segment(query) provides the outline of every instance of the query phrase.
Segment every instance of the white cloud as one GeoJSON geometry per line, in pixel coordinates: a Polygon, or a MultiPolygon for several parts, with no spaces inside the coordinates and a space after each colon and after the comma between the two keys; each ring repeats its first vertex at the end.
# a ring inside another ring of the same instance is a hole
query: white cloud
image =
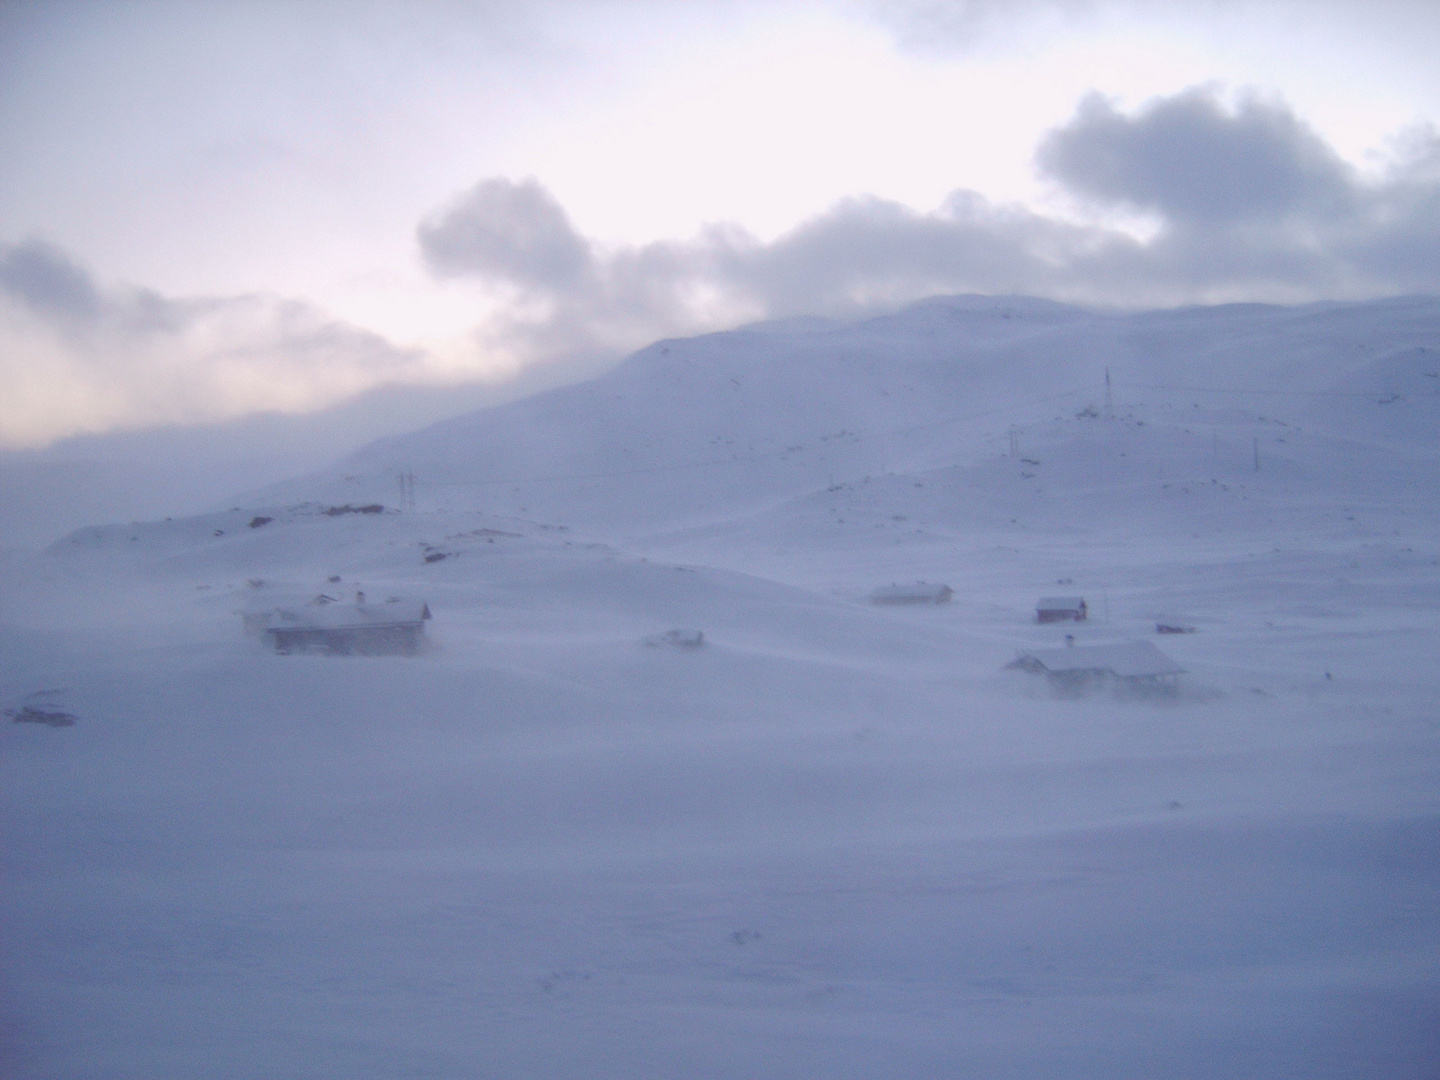
{"type": "Polygon", "coordinates": [[[140,288],[103,288],[61,250],[37,241],[0,246],[0,396],[7,404],[0,416],[0,445],[37,445],[68,434],[222,419],[259,411],[298,412],[316,409],[383,382],[424,375],[422,356],[396,348],[373,333],[330,319],[309,304],[265,296],[173,300],[140,288]]]}

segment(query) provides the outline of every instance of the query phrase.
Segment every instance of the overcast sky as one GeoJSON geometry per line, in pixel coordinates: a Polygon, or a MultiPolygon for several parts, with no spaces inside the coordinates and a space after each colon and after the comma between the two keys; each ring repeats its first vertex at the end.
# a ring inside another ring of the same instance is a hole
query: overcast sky
{"type": "Polygon", "coordinates": [[[629,350],[656,338],[791,314],[851,314],[940,292],[1024,293],[1127,307],[1235,300],[1297,301],[1440,291],[1439,4],[1392,2],[846,2],[417,3],[353,2],[23,3],[0,4],[0,399],[0,445],[37,445],[66,434],[317,408],[383,383],[502,378],[529,364],[629,350]]]}

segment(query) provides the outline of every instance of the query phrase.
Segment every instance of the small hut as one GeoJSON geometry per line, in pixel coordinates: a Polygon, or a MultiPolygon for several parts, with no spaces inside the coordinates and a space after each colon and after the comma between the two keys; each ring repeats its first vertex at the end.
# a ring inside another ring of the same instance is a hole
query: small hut
{"type": "Polygon", "coordinates": [[[684,649],[697,649],[704,645],[706,640],[703,631],[698,629],[682,628],[678,628],[647,636],[643,640],[643,644],[649,647],[668,646],[684,649]]]}
{"type": "Polygon", "coordinates": [[[894,584],[877,588],[870,595],[871,602],[875,604],[890,605],[920,604],[940,604],[949,602],[953,596],[953,591],[948,585],[917,582],[903,585],[894,584]]]}
{"type": "Polygon", "coordinates": [[[279,654],[314,653],[329,655],[413,655],[418,652],[424,637],[424,622],[432,617],[427,602],[393,598],[381,603],[366,603],[362,595],[353,603],[334,602],[321,604],[281,605],[272,609],[261,632],[262,638],[279,654]]]}
{"type": "Polygon", "coordinates": [[[1046,676],[1052,689],[1061,696],[1076,696],[1107,687],[1123,695],[1173,695],[1178,687],[1178,677],[1185,672],[1150,641],[1135,640],[1127,642],[1035,650],[1021,653],[1008,667],[1046,676]]]}
{"type": "Polygon", "coordinates": [[[1081,597],[1045,597],[1036,602],[1036,621],[1040,623],[1049,623],[1063,621],[1087,621],[1088,610],[1085,600],[1081,597]]]}

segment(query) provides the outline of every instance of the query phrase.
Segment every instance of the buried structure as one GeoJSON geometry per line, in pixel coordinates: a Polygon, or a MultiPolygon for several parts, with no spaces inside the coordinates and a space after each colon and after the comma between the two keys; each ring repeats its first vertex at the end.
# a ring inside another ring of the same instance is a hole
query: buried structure
{"type": "Polygon", "coordinates": [[[1120,695],[1172,695],[1177,691],[1179,676],[1185,672],[1151,642],[1139,640],[1117,643],[1033,650],[1021,653],[1008,667],[1046,676],[1052,690],[1060,696],[1076,696],[1107,688],[1120,695]]]}
{"type": "Polygon", "coordinates": [[[415,655],[424,641],[424,622],[432,617],[427,602],[394,598],[381,603],[366,603],[361,593],[354,603],[330,602],[278,605],[263,614],[263,626],[254,625],[259,621],[253,613],[247,613],[247,627],[257,631],[262,640],[280,654],[313,653],[332,655],[415,655]]]}
{"type": "Polygon", "coordinates": [[[916,582],[909,584],[894,584],[874,589],[870,595],[871,603],[883,605],[938,604],[948,603],[953,596],[953,590],[945,584],[937,583],[916,582]]]}
{"type": "Polygon", "coordinates": [[[1044,597],[1036,602],[1036,622],[1047,623],[1062,621],[1086,621],[1088,614],[1088,606],[1082,597],[1067,596],[1069,597],[1044,597]]]}
{"type": "Polygon", "coordinates": [[[649,647],[669,646],[684,649],[696,649],[704,645],[706,640],[703,631],[696,629],[677,628],[644,637],[642,644],[649,647]]]}

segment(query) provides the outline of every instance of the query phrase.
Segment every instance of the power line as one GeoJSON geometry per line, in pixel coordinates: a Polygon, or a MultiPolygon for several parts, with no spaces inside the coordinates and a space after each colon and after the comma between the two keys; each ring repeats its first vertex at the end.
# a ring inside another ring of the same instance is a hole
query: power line
{"type": "MultiPolygon", "coordinates": [[[[788,456],[815,447],[802,445],[778,450],[757,452],[711,460],[582,473],[555,474],[521,478],[442,482],[441,486],[516,486],[539,483],[598,480],[718,468],[788,456]]],[[[983,418],[1083,394],[1084,390],[1072,389],[994,408],[972,411],[918,424],[875,431],[850,433],[858,441],[875,440],[906,435],[983,418]]],[[[1159,384],[1117,383],[1116,387],[1184,393],[1203,393],[1302,396],[1323,396],[1372,399],[1387,397],[1392,401],[1404,396],[1356,392],[1247,389],[1174,386],[1159,384]]],[[[1107,405],[1109,405],[1110,373],[1107,368],[1107,405]]]]}
{"type": "MultiPolygon", "coordinates": [[[[723,459],[587,473],[558,474],[517,479],[498,479],[449,482],[449,486],[516,486],[535,483],[618,478],[690,470],[714,468],[787,456],[805,449],[802,445],[799,449],[793,448],[738,455],[723,459]]],[[[871,440],[913,433],[963,422],[1074,396],[1082,391],[1069,390],[1060,393],[1026,400],[1019,403],[966,413],[920,424],[878,431],[852,433],[857,440],[871,440]]]]}
{"type": "Polygon", "coordinates": [[[1256,395],[1317,396],[1375,399],[1399,400],[1407,395],[1385,392],[1346,392],[1342,391],[1247,389],[1174,386],[1154,384],[1128,383],[1124,386],[1135,389],[1156,390],[1186,393],[1210,393],[1256,395]]]}
{"type": "MultiPolygon", "coordinates": [[[[757,452],[720,459],[584,473],[556,474],[523,478],[438,482],[431,486],[515,486],[538,483],[608,479],[725,467],[737,464],[785,457],[814,447],[801,445],[778,450],[757,452]]],[[[906,435],[992,416],[1083,394],[1084,390],[1072,389],[1002,406],[959,414],[923,423],[875,431],[850,433],[857,442],[906,435]]],[[[1208,393],[1254,395],[1323,396],[1395,401],[1406,395],[1334,391],[1277,390],[1174,386],[1159,384],[1117,383],[1116,387],[1184,393],[1208,393]]],[[[401,478],[403,504],[408,498],[409,508],[413,511],[414,474],[407,471],[401,478]]],[[[1107,413],[1112,409],[1110,369],[1106,368],[1106,397],[1107,413]]],[[[1013,445],[1015,433],[1013,428],[1011,434],[1013,445]]]]}
{"type": "Polygon", "coordinates": [[[398,476],[398,480],[400,495],[401,511],[407,513],[414,513],[416,509],[415,496],[415,487],[416,477],[412,471],[404,470],[398,476]]]}

